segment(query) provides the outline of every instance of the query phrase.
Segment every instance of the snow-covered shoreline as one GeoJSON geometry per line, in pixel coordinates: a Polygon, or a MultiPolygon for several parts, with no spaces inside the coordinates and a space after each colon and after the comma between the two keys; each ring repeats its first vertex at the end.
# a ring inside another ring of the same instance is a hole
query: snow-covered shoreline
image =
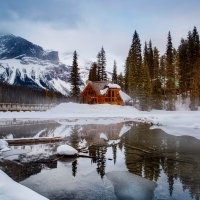
{"type": "Polygon", "coordinates": [[[18,119],[51,119],[55,120],[64,124],[88,124],[92,123],[93,124],[97,124],[101,123],[104,124],[115,123],[119,122],[126,121],[150,122],[156,125],[157,124],[167,126],[179,127],[196,128],[200,128],[200,111],[184,111],[186,110],[178,111],[165,111],[153,110],[149,112],[144,111],[140,111],[133,107],[129,106],[123,106],[104,104],[93,105],[72,103],[63,103],[50,110],[43,112],[9,112],[1,113],[0,120],[7,120],[15,118],[18,119]],[[61,120],[65,118],[67,120],[61,120]]]}
{"type": "Polygon", "coordinates": [[[0,199],[3,200],[28,200],[26,199],[33,200],[46,200],[48,199],[44,197],[39,194],[38,194],[32,190],[18,183],[13,180],[6,174],[1,170],[0,171],[0,199]]]}

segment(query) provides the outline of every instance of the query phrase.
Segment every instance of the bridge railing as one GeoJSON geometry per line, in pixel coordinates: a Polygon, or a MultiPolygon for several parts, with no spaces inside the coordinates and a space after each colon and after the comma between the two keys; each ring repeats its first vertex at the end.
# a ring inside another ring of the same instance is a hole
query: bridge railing
{"type": "Polygon", "coordinates": [[[56,106],[58,104],[27,104],[11,103],[0,103],[0,111],[43,111],[48,110],[56,106]]]}

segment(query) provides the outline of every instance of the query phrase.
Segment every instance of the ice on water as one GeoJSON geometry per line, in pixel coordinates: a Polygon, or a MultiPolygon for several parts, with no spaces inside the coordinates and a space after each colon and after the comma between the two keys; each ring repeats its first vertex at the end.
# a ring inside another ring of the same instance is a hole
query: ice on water
{"type": "Polygon", "coordinates": [[[135,199],[140,200],[148,200],[153,198],[154,194],[153,192],[157,185],[155,182],[149,180],[144,178],[137,175],[132,174],[128,172],[120,171],[113,171],[115,172],[110,172],[106,173],[107,178],[111,181],[114,187],[114,191],[117,198],[121,200],[125,199],[128,200],[130,199],[131,200],[135,199]]]}

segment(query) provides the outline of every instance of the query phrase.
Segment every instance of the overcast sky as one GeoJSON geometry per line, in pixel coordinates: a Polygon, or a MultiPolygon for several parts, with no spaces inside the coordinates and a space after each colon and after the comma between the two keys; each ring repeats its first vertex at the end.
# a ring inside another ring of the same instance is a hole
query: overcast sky
{"type": "Polygon", "coordinates": [[[107,70],[112,71],[114,59],[116,60],[118,68],[118,72],[123,71],[124,63],[130,47],[134,31],[138,30],[143,50],[144,42],[151,39],[153,46],[157,46],[161,54],[165,53],[168,32],[171,31],[173,45],[176,49],[180,42],[181,37],[186,38],[189,30],[193,30],[195,25],[200,33],[200,0],[110,0],[0,0],[0,34],[13,34],[24,38],[32,42],[41,46],[45,49],[52,49],[61,52],[72,52],[76,49],[79,55],[92,61],[96,61],[96,55],[103,45],[106,52],[107,62],[107,70]]]}

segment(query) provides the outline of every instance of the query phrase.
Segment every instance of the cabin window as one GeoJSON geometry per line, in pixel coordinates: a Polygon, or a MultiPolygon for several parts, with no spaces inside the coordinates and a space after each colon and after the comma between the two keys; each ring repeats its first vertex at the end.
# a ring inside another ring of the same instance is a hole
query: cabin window
{"type": "Polygon", "coordinates": [[[114,97],[114,91],[112,91],[112,97],[114,97]]]}

